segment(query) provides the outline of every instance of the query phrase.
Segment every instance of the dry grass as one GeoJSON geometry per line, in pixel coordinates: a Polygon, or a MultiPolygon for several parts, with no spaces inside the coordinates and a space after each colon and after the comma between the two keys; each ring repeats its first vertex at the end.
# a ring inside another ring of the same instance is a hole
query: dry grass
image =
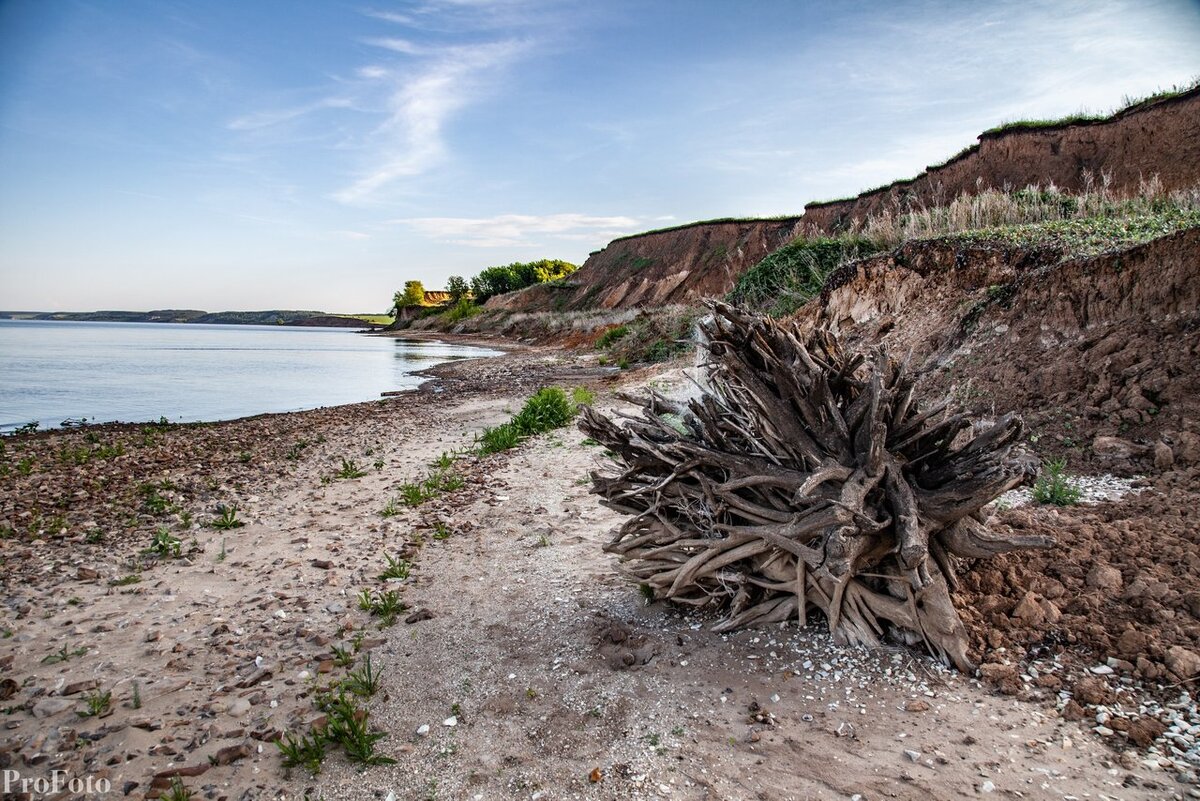
{"type": "Polygon", "coordinates": [[[853,232],[878,244],[881,250],[894,247],[910,240],[928,239],[971,231],[1070,220],[1121,218],[1157,214],[1167,210],[1190,212],[1200,210],[1200,185],[1187,190],[1166,193],[1157,177],[1141,181],[1137,192],[1131,195],[1122,195],[1112,191],[1110,178],[1106,174],[1097,182],[1090,173],[1085,173],[1085,189],[1077,194],[1062,191],[1052,183],[1044,187],[1034,184],[1020,190],[981,188],[974,195],[962,195],[947,204],[903,210],[896,208],[854,223],[853,232]]]}

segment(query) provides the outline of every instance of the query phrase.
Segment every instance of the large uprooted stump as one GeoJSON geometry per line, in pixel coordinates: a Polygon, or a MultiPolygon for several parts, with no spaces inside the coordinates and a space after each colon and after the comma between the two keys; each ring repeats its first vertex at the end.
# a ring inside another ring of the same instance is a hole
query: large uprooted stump
{"type": "Polygon", "coordinates": [[[709,355],[707,387],[685,405],[654,393],[639,401],[643,414],[622,424],[586,408],[579,427],[614,452],[625,468],[616,475],[593,474],[594,489],[609,507],[632,515],[605,550],[622,555],[625,569],[655,597],[723,612],[718,631],[797,618],[803,626],[810,606],[823,612],[836,642],[877,646],[887,634],[908,644],[923,643],[931,653],[963,670],[970,669],[966,633],[950,597],[958,557],[983,558],[1018,548],[1050,547],[1052,539],[1033,536],[996,537],[982,523],[981,507],[1025,479],[1031,463],[1012,449],[1022,431],[1021,421],[1010,414],[988,425],[975,424],[944,402],[922,410],[914,397],[914,378],[880,347],[870,358],[843,352],[833,336],[819,331],[805,342],[797,328],[713,302],[713,316],[701,325],[709,355]]]}

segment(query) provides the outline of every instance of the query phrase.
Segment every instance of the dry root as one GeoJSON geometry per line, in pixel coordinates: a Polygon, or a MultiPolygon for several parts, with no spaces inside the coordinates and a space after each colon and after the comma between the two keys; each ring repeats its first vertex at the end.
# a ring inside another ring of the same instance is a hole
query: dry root
{"type": "Polygon", "coordinates": [[[922,411],[914,397],[914,379],[881,348],[869,357],[844,353],[833,336],[820,332],[805,341],[795,326],[753,316],[714,301],[712,317],[702,325],[710,357],[708,385],[697,399],[678,404],[656,393],[638,400],[643,413],[620,424],[587,408],[579,426],[614,452],[624,469],[616,475],[593,474],[594,489],[609,507],[632,515],[606,549],[622,556],[625,569],[658,598],[723,612],[717,631],[794,619],[803,625],[812,607],[822,612],[836,641],[876,646],[887,636],[911,644],[922,643],[933,654],[963,670],[969,669],[966,633],[951,600],[957,557],[982,558],[1013,549],[1050,547],[1050,538],[992,536],[981,522],[980,508],[1025,479],[1030,465],[1012,450],[1022,431],[1021,421],[1010,414],[988,425],[975,424],[943,403],[922,411]]]}

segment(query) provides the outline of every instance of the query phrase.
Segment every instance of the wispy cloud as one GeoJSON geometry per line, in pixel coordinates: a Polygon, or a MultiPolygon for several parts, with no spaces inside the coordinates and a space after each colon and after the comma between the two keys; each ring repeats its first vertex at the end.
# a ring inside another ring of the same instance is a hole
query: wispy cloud
{"type": "Polygon", "coordinates": [[[368,16],[397,24],[410,25],[415,21],[412,16],[389,11],[384,11],[370,10],[362,13],[368,16]]]}
{"type": "Polygon", "coordinates": [[[242,116],[231,121],[227,126],[230,130],[249,131],[267,128],[303,117],[318,111],[329,109],[339,109],[352,108],[354,104],[350,98],[338,96],[324,98],[314,102],[288,108],[258,112],[242,116]]]}
{"type": "MultiPolygon", "coordinates": [[[[445,160],[448,152],[442,132],[450,117],[474,98],[483,79],[518,58],[527,48],[527,43],[517,40],[506,40],[472,47],[449,47],[425,56],[422,65],[409,73],[395,74],[382,71],[378,77],[391,79],[387,119],[368,136],[365,145],[371,163],[352,183],[334,193],[333,197],[344,204],[368,201],[377,193],[403,178],[422,174],[445,160]]],[[[409,55],[426,54],[425,49],[390,39],[385,44],[367,42],[409,55]]]]}
{"type": "Polygon", "coordinates": [[[570,241],[600,241],[635,232],[644,226],[644,222],[637,218],[624,216],[593,216],[571,213],[546,215],[499,215],[485,218],[439,217],[406,218],[390,221],[390,223],[407,225],[433,239],[469,246],[487,247],[536,246],[545,238],[570,241]]]}

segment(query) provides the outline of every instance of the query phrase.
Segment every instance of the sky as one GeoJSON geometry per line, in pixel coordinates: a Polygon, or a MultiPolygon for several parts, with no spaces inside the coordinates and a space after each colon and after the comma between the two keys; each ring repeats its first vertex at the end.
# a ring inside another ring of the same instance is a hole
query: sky
{"type": "Polygon", "coordinates": [[[797,214],[808,201],[844,197],[918,172],[955,154],[986,128],[1016,119],[1110,112],[1128,98],[1186,83],[1200,74],[1200,0],[889,0],[882,2],[775,0],[206,0],[0,0],[0,310],[295,309],[382,313],[407,279],[440,289],[449,275],[471,276],[487,266],[551,257],[578,263],[617,236],[709,218],[797,214]]]}

